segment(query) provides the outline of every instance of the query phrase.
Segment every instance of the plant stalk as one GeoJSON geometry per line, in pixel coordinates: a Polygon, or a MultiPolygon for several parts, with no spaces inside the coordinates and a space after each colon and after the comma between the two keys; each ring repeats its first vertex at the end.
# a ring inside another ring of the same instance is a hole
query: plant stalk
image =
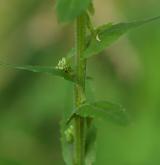
{"type": "MultiPolygon", "coordinates": [[[[76,108],[80,106],[85,100],[85,89],[86,71],[86,60],[82,60],[82,55],[85,48],[86,42],[86,18],[85,14],[80,16],[79,16],[76,21],[76,39],[75,43],[76,50],[75,59],[76,71],[76,75],[77,85],[76,83],[74,89],[75,91],[75,106],[76,108]]],[[[86,123],[85,119],[79,116],[76,116],[75,119],[75,134],[74,153],[74,165],[84,165],[85,163],[85,139],[86,139],[85,135],[86,123]]]]}

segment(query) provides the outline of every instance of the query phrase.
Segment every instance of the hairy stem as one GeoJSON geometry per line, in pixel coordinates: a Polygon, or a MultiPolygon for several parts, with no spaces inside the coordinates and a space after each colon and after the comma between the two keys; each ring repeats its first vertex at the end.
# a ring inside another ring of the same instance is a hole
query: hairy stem
{"type": "MultiPolygon", "coordinates": [[[[86,41],[86,17],[85,15],[81,15],[83,16],[78,17],[76,21],[76,53],[75,57],[76,71],[76,78],[78,83],[75,86],[75,107],[79,107],[85,100],[85,88],[86,70],[86,60],[81,60],[82,54],[84,50],[86,41]]],[[[85,130],[86,122],[84,118],[77,116],[75,118],[75,134],[74,153],[74,165],[84,165],[85,155],[85,130]]]]}

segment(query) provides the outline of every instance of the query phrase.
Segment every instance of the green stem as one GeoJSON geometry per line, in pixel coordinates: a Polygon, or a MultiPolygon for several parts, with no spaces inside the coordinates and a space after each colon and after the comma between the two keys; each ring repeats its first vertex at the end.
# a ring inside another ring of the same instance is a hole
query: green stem
{"type": "MultiPolygon", "coordinates": [[[[86,17],[87,16],[83,15],[79,17],[78,17],[76,21],[76,53],[75,57],[76,71],[76,78],[78,83],[75,86],[75,107],[79,107],[85,100],[85,88],[86,70],[86,60],[81,60],[82,54],[84,50],[86,41],[86,17]]],[[[84,118],[77,116],[75,118],[75,134],[74,153],[74,165],[84,165],[85,157],[85,130],[86,122],[84,118]]]]}

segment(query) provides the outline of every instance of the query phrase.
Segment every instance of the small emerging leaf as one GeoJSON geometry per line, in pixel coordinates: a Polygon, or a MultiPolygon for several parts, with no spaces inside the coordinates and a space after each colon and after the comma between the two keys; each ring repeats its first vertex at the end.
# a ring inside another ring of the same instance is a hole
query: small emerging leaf
{"type": "Polygon", "coordinates": [[[128,115],[124,108],[121,105],[113,103],[106,101],[99,101],[91,103],[86,103],[82,105],[74,112],[70,118],[69,117],[68,123],[73,119],[75,115],[78,115],[82,117],[89,117],[99,119],[103,119],[101,120],[107,121],[109,120],[115,123],[119,124],[124,125],[128,124],[129,120],[128,115]]]}
{"type": "Polygon", "coordinates": [[[99,53],[104,50],[104,49],[108,47],[114,42],[117,40],[124,34],[130,30],[131,30],[147,23],[149,23],[156,20],[160,19],[160,16],[149,19],[140,21],[136,21],[128,23],[119,23],[114,25],[110,24],[105,25],[100,27],[96,30],[96,36],[91,35],[88,39],[89,42],[88,43],[86,50],[84,52],[83,56],[84,58],[88,58],[99,53]]]}
{"type": "Polygon", "coordinates": [[[82,13],[86,11],[86,10],[89,6],[91,2],[91,0],[57,0],[56,3],[56,10],[58,17],[61,22],[67,22],[72,21],[77,17],[81,15],[82,13]]]}
{"type": "Polygon", "coordinates": [[[75,80],[73,79],[75,79],[73,74],[65,72],[65,71],[54,68],[56,67],[48,66],[38,66],[26,65],[22,66],[7,64],[3,64],[4,63],[0,64],[0,65],[4,65],[4,66],[16,69],[21,70],[29,71],[39,73],[47,73],[55,76],[59,76],[64,78],[64,79],[74,82],[75,80]]]}

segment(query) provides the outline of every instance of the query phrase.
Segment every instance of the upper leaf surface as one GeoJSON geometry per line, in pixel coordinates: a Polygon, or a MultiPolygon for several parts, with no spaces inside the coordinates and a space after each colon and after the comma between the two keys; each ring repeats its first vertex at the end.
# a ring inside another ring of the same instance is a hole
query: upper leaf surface
{"type": "Polygon", "coordinates": [[[75,81],[74,76],[74,75],[70,73],[66,73],[65,71],[54,68],[56,67],[44,66],[38,66],[26,65],[22,66],[7,64],[0,64],[2,65],[16,69],[20,70],[24,70],[33,72],[42,73],[46,73],[51,74],[55,76],[59,76],[64,78],[65,79],[73,82],[75,81]]]}
{"type": "Polygon", "coordinates": [[[59,21],[64,22],[68,22],[73,20],[84,12],[89,6],[91,2],[91,0],[57,0],[56,5],[56,10],[59,20],[59,21]]]}
{"type": "Polygon", "coordinates": [[[72,161],[73,157],[73,144],[68,142],[66,138],[65,132],[67,128],[64,120],[63,122],[62,120],[61,125],[61,138],[62,152],[64,160],[66,164],[67,165],[72,165],[73,163],[73,159],[72,161]]]}
{"type": "Polygon", "coordinates": [[[105,25],[100,27],[96,29],[96,35],[92,36],[94,35],[88,37],[88,45],[85,51],[84,52],[83,56],[84,58],[88,58],[99,53],[104,50],[104,49],[108,47],[114,42],[121,36],[130,30],[131,30],[147,23],[160,19],[160,16],[149,19],[140,21],[136,21],[128,23],[119,23],[114,25],[110,24],[105,25]]]}
{"type": "Polygon", "coordinates": [[[124,108],[121,105],[113,103],[106,101],[96,101],[98,102],[88,103],[84,104],[77,109],[68,121],[69,122],[74,116],[76,114],[82,117],[88,117],[101,119],[107,121],[109,120],[113,122],[121,125],[125,125],[129,123],[129,120],[128,115],[124,108]]]}
{"type": "Polygon", "coordinates": [[[95,162],[96,158],[96,142],[97,134],[97,130],[93,123],[92,124],[89,128],[88,128],[86,136],[86,147],[85,145],[86,150],[85,157],[85,161],[86,165],[91,165],[95,162]]]}

